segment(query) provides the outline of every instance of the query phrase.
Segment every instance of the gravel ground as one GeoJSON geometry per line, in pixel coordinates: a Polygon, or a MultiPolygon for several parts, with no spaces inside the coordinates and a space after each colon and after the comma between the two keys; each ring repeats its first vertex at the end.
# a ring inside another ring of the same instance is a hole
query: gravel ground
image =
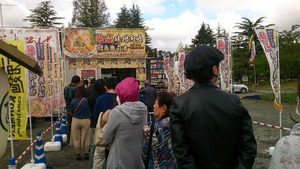
{"type": "MultiPolygon", "coordinates": [[[[280,129],[264,126],[257,124],[253,124],[253,128],[255,136],[257,143],[257,156],[253,168],[259,169],[263,169],[268,168],[271,159],[271,155],[269,155],[269,148],[275,146],[276,142],[280,139],[280,129]]],[[[273,102],[265,101],[257,101],[246,99],[241,101],[249,112],[251,116],[253,121],[270,124],[272,125],[279,126],[279,112],[273,107],[273,102]]],[[[296,104],[283,104],[282,118],[282,127],[289,128],[296,123],[290,121],[289,113],[291,113],[294,118],[298,119],[295,112],[296,104]]],[[[282,136],[290,135],[290,131],[284,130],[282,132],[282,136]]]]}
{"type": "MultiPolygon", "coordinates": [[[[256,138],[258,147],[258,151],[256,159],[253,168],[257,169],[261,169],[268,168],[270,161],[271,157],[268,152],[269,148],[276,144],[280,137],[280,133],[279,129],[264,126],[256,124],[253,124],[254,133],[256,138]]],[[[279,124],[279,113],[274,109],[273,102],[256,100],[244,99],[240,99],[249,112],[251,116],[253,121],[270,124],[278,126],[279,124]]],[[[88,169],[88,161],[86,160],[77,161],[75,158],[75,154],[74,147],[70,146],[62,147],[62,150],[58,152],[46,152],[46,160],[53,169],[88,169]]],[[[288,128],[295,123],[290,120],[289,113],[292,113],[296,119],[298,118],[294,115],[296,104],[283,104],[282,122],[282,126],[288,128]]],[[[30,145],[30,141],[14,141],[14,155],[17,159],[25,149],[30,145]]],[[[43,117],[36,120],[35,128],[33,130],[33,134],[35,137],[38,130],[42,131],[46,130],[50,125],[51,127],[50,121],[46,121],[43,117]]],[[[11,147],[8,141],[7,150],[4,156],[0,160],[0,169],[8,169],[9,158],[13,155],[11,155],[11,147]]],[[[17,166],[18,169],[24,166],[25,164],[30,163],[31,157],[30,150],[20,161],[17,166]]],[[[51,130],[43,136],[43,143],[49,141],[51,137],[51,130]]],[[[291,132],[283,130],[282,134],[283,136],[287,135],[291,132]]],[[[242,97],[245,95],[240,95],[238,96],[242,97]]],[[[27,133],[29,134],[29,130],[27,133]]]]}

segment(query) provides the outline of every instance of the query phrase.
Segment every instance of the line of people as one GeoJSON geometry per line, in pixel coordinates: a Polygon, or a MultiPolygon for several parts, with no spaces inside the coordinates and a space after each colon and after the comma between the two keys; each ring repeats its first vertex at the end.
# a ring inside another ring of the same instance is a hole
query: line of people
{"type": "Polygon", "coordinates": [[[74,144],[77,160],[81,160],[80,149],[84,151],[84,158],[89,160],[89,167],[95,169],[108,168],[106,169],[126,168],[130,169],[157,168],[252,168],[256,154],[256,143],[253,133],[250,115],[241,103],[237,96],[224,92],[214,85],[220,72],[219,63],[224,57],[217,49],[207,46],[200,46],[191,51],[186,57],[184,65],[186,77],[195,81],[194,86],[184,94],[177,96],[172,92],[162,92],[156,93],[147,82],[145,89],[140,90],[138,81],[132,77],[128,77],[118,83],[117,78],[109,78],[105,81],[100,79],[95,82],[94,91],[87,95],[89,88],[80,87],[80,78],[74,76],[70,85],[65,88],[65,94],[68,123],[68,144],[74,144]],[[98,144],[98,131],[96,126],[104,129],[102,135],[104,143],[98,144]],[[147,114],[154,111],[152,116],[147,114]],[[72,101],[73,91],[74,96],[72,101]]]}

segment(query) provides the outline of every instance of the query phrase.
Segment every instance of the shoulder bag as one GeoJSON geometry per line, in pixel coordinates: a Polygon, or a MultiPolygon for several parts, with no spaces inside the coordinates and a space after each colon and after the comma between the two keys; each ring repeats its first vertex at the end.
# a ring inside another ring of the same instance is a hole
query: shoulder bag
{"type": "Polygon", "coordinates": [[[108,118],[109,115],[111,110],[110,109],[108,110],[103,114],[103,112],[100,113],[98,119],[97,124],[95,129],[94,140],[94,144],[97,146],[104,146],[108,149],[110,149],[111,144],[106,143],[104,140],[103,135],[106,125],[108,118]]]}
{"type": "Polygon", "coordinates": [[[85,98],[83,97],[75,109],[73,113],[73,117],[75,114],[75,113],[82,102],[85,98]]]}
{"type": "Polygon", "coordinates": [[[144,160],[145,169],[148,169],[149,167],[150,154],[152,150],[152,139],[154,130],[155,118],[153,114],[151,114],[151,122],[152,120],[150,131],[149,141],[147,155],[145,161],[144,160]]]}

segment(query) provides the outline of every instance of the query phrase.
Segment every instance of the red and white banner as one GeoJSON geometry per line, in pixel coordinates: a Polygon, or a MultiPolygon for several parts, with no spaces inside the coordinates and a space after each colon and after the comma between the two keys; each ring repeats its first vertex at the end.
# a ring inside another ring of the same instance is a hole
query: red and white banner
{"type": "Polygon", "coordinates": [[[255,31],[261,44],[263,48],[269,64],[270,70],[270,80],[273,91],[275,95],[274,105],[277,110],[281,112],[282,108],[282,106],[280,102],[280,76],[279,61],[278,50],[279,50],[277,42],[277,37],[276,30],[274,29],[255,29],[255,31]]]}
{"type": "Polygon", "coordinates": [[[175,58],[172,56],[170,57],[165,57],[164,60],[164,72],[166,76],[166,77],[168,80],[168,89],[174,90],[175,89],[174,80],[174,68],[175,60],[174,62],[175,58]]]}
{"type": "Polygon", "coordinates": [[[179,50],[181,51],[176,51],[175,54],[177,58],[178,56],[178,59],[175,70],[175,74],[177,75],[179,83],[180,83],[180,89],[179,94],[181,94],[185,92],[191,87],[191,83],[189,83],[188,78],[187,80],[184,74],[184,63],[186,56],[186,52],[183,50],[179,50]]]}
{"type": "Polygon", "coordinates": [[[229,92],[230,91],[231,91],[230,87],[231,71],[230,54],[230,43],[228,39],[226,38],[217,38],[216,41],[217,45],[217,49],[224,55],[224,60],[220,62],[220,67],[221,71],[220,73],[221,81],[221,85],[222,89],[229,92]]]}

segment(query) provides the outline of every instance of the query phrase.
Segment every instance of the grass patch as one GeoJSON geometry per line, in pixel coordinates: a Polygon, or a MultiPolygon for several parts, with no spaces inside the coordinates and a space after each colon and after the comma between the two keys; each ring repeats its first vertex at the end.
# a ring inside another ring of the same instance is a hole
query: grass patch
{"type": "MultiPolygon", "coordinates": [[[[287,103],[297,103],[297,99],[298,95],[297,93],[281,93],[281,101],[287,103]]],[[[261,99],[262,100],[274,101],[275,97],[273,93],[263,93],[259,94],[259,96],[261,99]]]]}
{"type": "MultiPolygon", "coordinates": [[[[297,89],[297,81],[284,82],[283,79],[280,84],[281,89],[297,89]]],[[[270,81],[261,81],[257,84],[259,85],[256,85],[256,89],[271,89],[271,86],[270,81]]],[[[255,87],[253,83],[249,83],[248,86],[249,84],[249,88],[254,89],[255,87]]]]}

